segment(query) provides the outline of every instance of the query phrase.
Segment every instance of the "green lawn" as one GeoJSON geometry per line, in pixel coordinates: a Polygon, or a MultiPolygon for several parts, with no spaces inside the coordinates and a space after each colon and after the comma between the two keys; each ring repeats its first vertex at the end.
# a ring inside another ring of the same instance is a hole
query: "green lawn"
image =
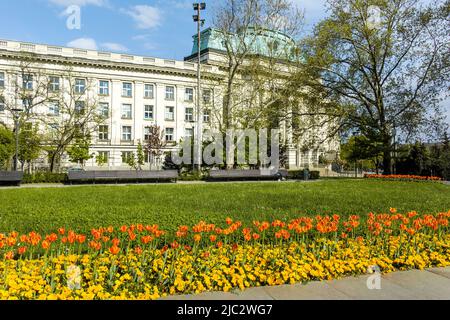
{"type": "Polygon", "coordinates": [[[298,182],[278,183],[236,183],[185,185],[89,186],[66,188],[20,189],[0,189],[0,232],[15,230],[22,232],[34,230],[41,232],[48,232],[62,226],[85,232],[93,227],[138,223],[151,224],[156,223],[166,229],[172,229],[181,224],[189,224],[203,219],[212,223],[222,222],[228,216],[245,221],[256,219],[265,219],[291,217],[302,215],[337,213],[345,215],[352,214],[366,214],[371,211],[376,212],[385,212],[391,207],[397,207],[400,211],[413,210],[429,213],[450,210],[450,187],[439,183],[356,180],[325,180],[311,183],[298,182]]]}

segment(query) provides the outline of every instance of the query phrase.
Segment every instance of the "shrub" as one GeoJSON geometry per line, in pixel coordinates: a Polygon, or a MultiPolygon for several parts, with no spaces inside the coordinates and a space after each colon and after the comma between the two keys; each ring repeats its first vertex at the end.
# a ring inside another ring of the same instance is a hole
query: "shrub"
{"type": "MultiPolygon", "coordinates": [[[[292,179],[305,180],[305,169],[301,170],[290,170],[288,173],[288,179],[292,179]]],[[[308,179],[315,180],[319,179],[320,177],[320,172],[318,171],[309,171],[308,179]]]]}
{"type": "Polygon", "coordinates": [[[29,174],[24,174],[23,180],[22,182],[23,184],[40,183],[63,183],[67,181],[67,174],[63,173],[40,172],[39,172],[35,172],[37,173],[29,174]]]}

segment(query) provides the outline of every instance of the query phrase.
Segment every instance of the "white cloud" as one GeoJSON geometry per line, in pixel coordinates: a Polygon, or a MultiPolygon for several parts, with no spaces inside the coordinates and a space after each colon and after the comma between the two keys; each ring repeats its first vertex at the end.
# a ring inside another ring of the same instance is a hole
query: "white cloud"
{"type": "Polygon", "coordinates": [[[128,48],[120,44],[116,43],[107,42],[101,44],[101,48],[102,48],[109,51],[120,52],[128,52],[129,50],[128,48]]]}
{"type": "Polygon", "coordinates": [[[139,34],[141,35],[136,35],[132,37],[132,40],[137,41],[141,41],[146,40],[148,39],[150,35],[148,34],[139,34]]]}
{"type": "Polygon", "coordinates": [[[56,5],[61,6],[65,6],[65,7],[73,5],[83,6],[90,5],[101,6],[105,6],[108,4],[108,0],[49,0],[50,3],[56,5]]]}
{"type": "Polygon", "coordinates": [[[95,40],[91,38],[80,38],[76,39],[67,43],[67,46],[73,48],[77,48],[91,50],[97,50],[98,48],[97,44],[95,40]]]}
{"type": "Polygon", "coordinates": [[[136,24],[137,28],[142,29],[152,29],[157,27],[161,25],[161,17],[162,13],[159,8],[146,5],[136,5],[127,10],[122,8],[122,12],[132,17],[136,24]]]}

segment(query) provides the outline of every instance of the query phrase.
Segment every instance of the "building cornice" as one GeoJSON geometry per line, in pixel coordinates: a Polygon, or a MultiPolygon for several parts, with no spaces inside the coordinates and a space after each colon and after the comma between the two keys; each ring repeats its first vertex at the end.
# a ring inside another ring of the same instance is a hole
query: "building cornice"
{"type": "MultiPolygon", "coordinates": [[[[11,41],[0,40],[0,57],[5,59],[21,61],[27,58],[40,63],[57,64],[64,65],[126,71],[175,75],[194,78],[196,77],[197,64],[192,62],[173,60],[131,55],[80,49],[68,48],[11,41]]],[[[202,66],[204,78],[213,80],[221,78],[219,68],[212,66],[202,66]]]]}

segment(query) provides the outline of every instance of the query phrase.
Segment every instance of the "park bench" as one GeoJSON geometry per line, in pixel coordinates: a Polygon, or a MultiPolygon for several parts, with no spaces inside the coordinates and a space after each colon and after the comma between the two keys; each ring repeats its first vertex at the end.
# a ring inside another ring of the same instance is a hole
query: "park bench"
{"type": "Polygon", "coordinates": [[[233,180],[239,180],[243,181],[248,180],[279,180],[287,177],[288,174],[287,170],[211,170],[209,174],[208,181],[221,180],[226,180],[224,181],[233,180]]]}
{"type": "Polygon", "coordinates": [[[21,183],[23,179],[23,172],[17,171],[7,172],[9,171],[0,171],[0,185],[15,185],[19,186],[21,183]]]}
{"type": "Polygon", "coordinates": [[[68,180],[70,184],[77,183],[108,183],[131,182],[140,183],[138,182],[154,181],[175,182],[178,177],[178,171],[174,170],[150,171],[142,171],[131,170],[127,171],[68,171],[68,180]]]}

